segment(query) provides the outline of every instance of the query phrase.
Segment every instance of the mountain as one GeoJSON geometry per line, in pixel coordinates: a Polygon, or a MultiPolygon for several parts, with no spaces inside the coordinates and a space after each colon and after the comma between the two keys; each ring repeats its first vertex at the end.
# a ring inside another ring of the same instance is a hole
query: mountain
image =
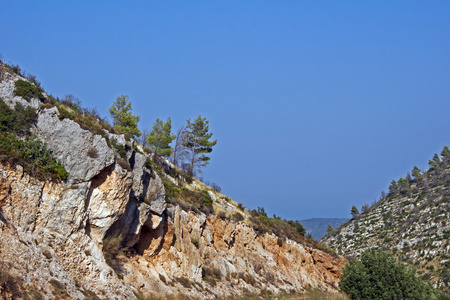
{"type": "Polygon", "coordinates": [[[419,275],[436,287],[445,291],[449,292],[450,269],[449,244],[450,232],[450,154],[449,148],[445,147],[440,155],[435,154],[433,159],[429,161],[430,169],[424,172],[415,167],[412,171],[412,176],[408,173],[405,178],[401,178],[397,181],[393,180],[389,188],[389,193],[379,201],[370,205],[364,205],[360,215],[355,215],[353,219],[339,227],[332,236],[326,236],[321,240],[340,254],[348,256],[357,256],[366,249],[373,247],[383,248],[401,260],[416,268],[419,275]]]}
{"type": "Polygon", "coordinates": [[[263,210],[251,211],[196,179],[189,176],[165,159],[155,157],[151,151],[101,120],[94,110],[85,109],[69,99],[60,100],[45,93],[33,76],[25,78],[18,67],[0,64],[0,298],[5,299],[138,299],[175,297],[180,294],[188,298],[243,297],[256,294],[303,293],[308,287],[336,293],[343,261],[313,241],[302,236],[304,230],[300,223],[268,217],[263,210]]]}
{"type": "Polygon", "coordinates": [[[347,222],[350,220],[347,218],[312,218],[310,219],[300,220],[300,223],[304,226],[306,233],[311,235],[315,240],[319,240],[327,234],[327,229],[330,224],[333,228],[337,228],[342,224],[347,222]]]}

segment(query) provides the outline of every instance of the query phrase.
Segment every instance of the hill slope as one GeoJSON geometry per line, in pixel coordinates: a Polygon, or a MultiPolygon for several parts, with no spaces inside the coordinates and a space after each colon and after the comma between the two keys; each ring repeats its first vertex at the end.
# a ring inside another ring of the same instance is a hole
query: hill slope
{"type": "Polygon", "coordinates": [[[315,247],[315,243],[300,234],[303,228],[296,222],[270,218],[262,211],[248,211],[244,207],[193,178],[188,177],[165,160],[158,160],[148,151],[98,118],[94,112],[81,108],[75,103],[59,100],[46,94],[37,83],[24,78],[16,68],[0,64],[0,298],[65,299],[140,299],[181,294],[191,297],[210,298],[265,293],[302,292],[311,287],[335,292],[343,261],[315,247]],[[18,111],[26,111],[30,118],[24,121],[18,111]]]}
{"type": "Polygon", "coordinates": [[[436,287],[449,291],[450,272],[449,242],[450,232],[450,152],[446,146],[440,156],[436,154],[430,162],[430,169],[422,173],[416,166],[412,173],[413,177],[407,174],[406,178],[401,178],[397,181],[392,181],[389,194],[378,202],[369,207],[365,207],[363,213],[338,228],[332,236],[326,236],[321,240],[340,254],[352,256],[357,256],[366,249],[373,247],[379,247],[388,251],[400,259],[417,268],[417,273],[436,287]]]}

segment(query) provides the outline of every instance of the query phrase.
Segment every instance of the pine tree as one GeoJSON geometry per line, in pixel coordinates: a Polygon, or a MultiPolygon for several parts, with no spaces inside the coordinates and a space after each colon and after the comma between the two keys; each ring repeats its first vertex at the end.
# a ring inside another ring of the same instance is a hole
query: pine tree
{"type": "Polygon", "coordinates": [[[161,121],[163,120],[158,119],[154,122],[152,130],[147,138],[147,142],[150,148],[158,155],[170,156],[172,152],[172,149],[169,144],[175,139],[175,135],[171,134],[171,120],[169,117],[166,122],[161,121]]]}
{"type": "Polygon", "coordinates": [[[330,236],[334,234],[334,229],[330,223],[327,228],[327,234],[330,236]]]}
{"type": "Polygon", "coordinates": [[[354,219],[357,219],[358,218],[360,213],[359,212],[358,208],[356,206],[352,206],[351,213],[354,219]]]}
{"type": "Polygon", "coordinates": [[[204,154],[212,152],[212,147],[217,144],[217,140],[209,141],[213,134],[209,132],[209,121],[199,115],[193,122],[189,119],[186,126],[187,139],[184,145],[185,145],[190,152],[190,156],[189,161],[187,165],[187,170],[188,174],[193,175],[202,167],[208,165],[210,158],[204,154]]]}
{"type": "Polygon", "coordinates": [[[418,180],[422,178],[424,176],[421,173],[421,169],[416,166],[415,165],[411,173],[415,180],[418,180]]]}
{"type": "Polygon", "coordinates": [[[110,108],[109,112],[113,120],[113,125],[121,132],[128,134],[132,137],[137,137],[141,135],[140,131],[138,128],[137,123],[140,119],[140,117],[132,114],[131,102],[129,101],[129,97],[125,95],[120,95],[116,100],[110,108]]]}

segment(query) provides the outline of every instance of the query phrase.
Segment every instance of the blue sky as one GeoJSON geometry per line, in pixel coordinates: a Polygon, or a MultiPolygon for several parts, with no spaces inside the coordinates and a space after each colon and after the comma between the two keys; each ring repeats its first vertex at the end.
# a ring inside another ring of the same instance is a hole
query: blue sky
{"type": "Polygon", "coordinates": [[[3,1],[1,8],[0,52],[6,62],[18,64],[26,71],[37,76],[46,90],[55,96],[76,95],[86,107],[97,107],[104,117],[117,96],[124,94],[130,97],[134,113],[141,116],[140,128],[150,128],[155,120],[171,117],[174,130],[200,114],[210,120],[210,128],[218,142],[211,155],[211,162],[202,175],[206,180],[220,184],[223,192],[251,209],[262,205],[268,213],[291,219],[303,219],[313,217],[348,217],[352,205],[360,206],[378,198],[382,189],[386,191],[390,181],[403,176],[416,165],[426,169],[429,158],[449,143],[450,73],[450,2],[446,1],[22,1],[3,1]]]}

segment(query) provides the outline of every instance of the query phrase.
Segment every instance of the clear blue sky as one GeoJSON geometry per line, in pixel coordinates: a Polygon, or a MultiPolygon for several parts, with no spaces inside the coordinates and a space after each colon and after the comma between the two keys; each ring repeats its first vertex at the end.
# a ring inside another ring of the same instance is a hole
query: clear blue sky
{"type": "Polygon", "coordinates": [[[348,217],[352,205],[360,206],[379,197],[381,190],[386,190],[391,180],[403,176],[416,165],[424,169],[432,155],[450,143],[450,1],[21,1],[2,1],[0,24],[0,51],[5,61],[20,65],[24,70],[37,76],[46,90],[56,96],[75,94],[86,107],[97,107],[104,117],[117,95],[129,95],[135,113],[141,116],[140,128],[150,128],[155,120],[171,117],[175,130],[189,118],[194,118],[200,114],[210,120],[210,128],[218,142],[212,154],[211,162],[202,175],[207,181],[219,183],[223,192],[249,208],[264,207],[268,213],[291,219],[318,217],[348,217]]]}

